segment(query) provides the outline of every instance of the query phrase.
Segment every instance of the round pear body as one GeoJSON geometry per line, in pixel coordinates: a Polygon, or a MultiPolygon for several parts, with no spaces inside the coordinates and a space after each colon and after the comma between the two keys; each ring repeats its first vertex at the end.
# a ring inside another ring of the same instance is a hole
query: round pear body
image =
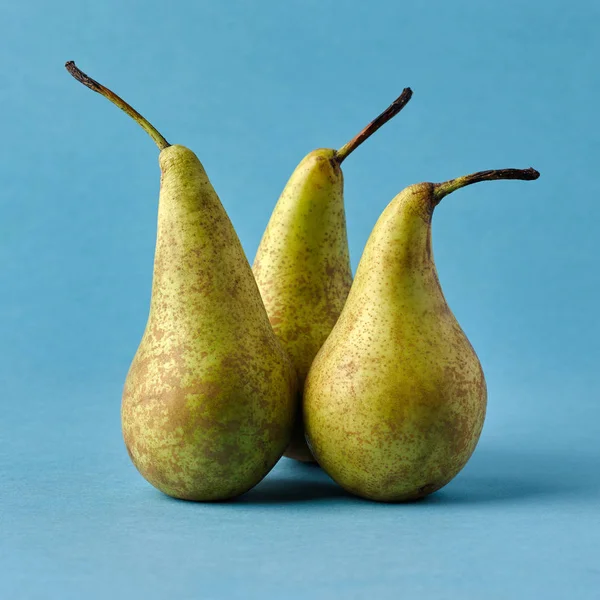
{"type": "Polygon", "coordinates": [[[151,304],[147,326],[125,382],[122,405],[123,434],[128,451],[136,467],[149,482],[168,495],[183,499],[204,501],[228,499],[242,494],[260,481],[279,459],[290,440],[297,404],[296,377],[293,366],[272,330],[249,265],[234,229],[200,162],[192,152],[182,146],[174,145],[162,150],[159,160],[162,174],[151,304]]]}
{"type": "MultiPolygon", "coordinates": [[[[280,197],[259,246],[253,266],[254,274],[273,329],[294,363],[299,379],[301,398],[303,384],[313,359],[332,330],[344,306],[352,281],[343,197],[343,175],[334,150],[320,149],[309,153],[296,168],[280,197]]],[[[284,455],[306,462],[314,461],[305,440],[300,401],[299,413],[291,443],[284,455]]]]}
{"type": "Polygon", "coordinates": [[[487,397],[484,375],[474,350],[447,305],[438,280],[431,249],[431,219],[434,207],[433,184],[419,184],[407,188],[390,203],[379,219],[367,243],[351,290],[340,318],[313,363],[305,385],[304,416],[309,446],[319,463],[333,479],[349,491],[365,498],[382,501],[405,501],[417,499],[437,490],[449,482],[464,466],[474,450],[483,426],[487,397]]]}

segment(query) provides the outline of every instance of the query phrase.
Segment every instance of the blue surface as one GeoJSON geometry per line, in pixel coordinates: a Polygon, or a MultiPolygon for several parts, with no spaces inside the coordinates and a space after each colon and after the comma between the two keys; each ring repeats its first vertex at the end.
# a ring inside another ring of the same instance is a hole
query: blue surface
{"type": "Polygon", "coordinates": [[[0,5],[1,204],[0,233],[0,597],[8,599],[153,598],[330,598],[597,599],[600,595],[600,437],[598,224],[600,220],[599,36],[600,3],[594,2],[426,2],[242,2],[32,2],[0,5]],[[385,204],[409,182],[438,181],[481,169],[535,166],[543,175],[536,183],[502,182],[477,185],[446,198],[434,217],[434,251],[446,298],[480,356],[488,380],[489,411],[481,442],[469,465],[449,486],[422,503],[394,506],[370,503],[347,496],[320,471],[284,460],[260,486],[236,503],[200,505],[169,500],[145,483],[130,464],[119,435],[120,389],[146,320],[151,280],[159,175],[156,148],[139,128],[105,101],[73,81],[62,68],[68,58],[127,98],[174,143],[183,143],[198,152],[252,258],[272,208],[292,169],[307,152],[318,146],[341,146],[408,85],[415,91],[411,104],[345,163],[348,226],[354,268],[369,233],[385,204]]]}

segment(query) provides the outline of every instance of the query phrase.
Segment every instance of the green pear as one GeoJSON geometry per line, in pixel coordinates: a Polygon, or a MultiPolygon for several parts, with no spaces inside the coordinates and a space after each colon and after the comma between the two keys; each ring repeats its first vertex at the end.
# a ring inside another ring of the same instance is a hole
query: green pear
{"type": "MultiPolygon", "coordinates": [[[[273,329],[290,356],[297,370],[301,398],[303,384],[313,359],[331,331],[341,313],[352,283],[343,196],[343,177],[341,165],[345,158],[378,129],[402,110],[412,96],[412,91],[407,87],[398,99],[348,143],[338,150],[318,149],[308,154],[296,168],[280,196],[259,246],[253,265],[253,271],[273,329]]],[[[315,461],[306,445],[300,400],[294,435],[285,455],[304,462],[315,461]]]]}
{"type": "Polygon", "coordinates": [[[236,233],[200,161],[191,150],[179,145],[170,145],[143,117],[108,89],[86,76],[71,63],[66,66],[74,77],[127,112],[153,137],[160,149],[161,182],[151,304],[146,328],[126,379],[122,402],[122,427],[126,447],[135,466],[148,481],[169,496],[196,501],[222,500],[238,496],[256,485],[278,461],[291,438],[297,400],[296,377],[292,363],[273,332],[251,270],[236,233]]]}
{"type": "Polygon", "coordinates": [[[438,278],[431,248],[431,220],[434,209],[444,196],[461,187],[481,181],[500,179],[534,180],[540,175],[535,169],[480,172],[439,184],[421,183],[406,188],[386,207],[368,239],[349,295],[339,320],[315,359],[306,380],[304,400],[304,418],[309,445],[318,462],[331,477],[348,491],[369,499],[383,501],[404,501],[418,499],[445,486],[464,466],[474,450],[483,426],[487,397],[484,375],[477,356],[446,302],[438,278]]]}

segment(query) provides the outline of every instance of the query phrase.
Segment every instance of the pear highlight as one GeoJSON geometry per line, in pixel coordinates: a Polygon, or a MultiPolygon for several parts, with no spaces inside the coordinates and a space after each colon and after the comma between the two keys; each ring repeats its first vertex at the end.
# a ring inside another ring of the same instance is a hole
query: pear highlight
{"type": "Polygon", "coordinates": [[[439,184],[423,183],[410,186],[393,199],[381,215],[368,240],[342,314],[312,364],[304,388],[304,420],[309,446],[318,462],[331,477],[347,490],[359,496],[378,501],[407,501],[417,499],[436,491],[451,481],[464,466],[475,449],[483,426],[487,399],[486,383],[480,363],[469,341],[446,303],[438,278],[431,247],[431,220],[435,206],[448,194],[464,186],[483,181],[502,179],[534,180],[540,175],[533,169],[508,169],[480,172],[439,184]]]}
{"type": "Polygon", "coordinates": [[[253,271],[273,329],[294,363],[299,379],[299,412],[291,444],[285,452],[285,456],[305,462],[313,462],[314,458],[306,444],[301,407],[302,388],[312,361],[334,326],[341,312],[349,292],[352,280],[344,207],[342,162],[368,138],[403,109],[412,97],[412,91],[407,87],[389,107],[339,150],[319,149],[308,154],[296,168],[286,185],[277,203],[257,251],[253,266],[253,271]]]}
{"type": "Polygon", "coordinates": [[[122,429],[127,450],[136,468],[154,486],[172,497],[200,501],[225,500],[239,495],[256,485],[273,468],[291,439],[297,400],[295,369],[272,330],[248,261],[233,227],[200,161],[192,151],[180,145],[170,145],[148,121],[110,90],[81,72],[71,61],[65,67],[82,84],[106,97],[138,122],[158,144],[161,181],[151,303],[147,325],[125,381],[122,403],[122,429]]]}

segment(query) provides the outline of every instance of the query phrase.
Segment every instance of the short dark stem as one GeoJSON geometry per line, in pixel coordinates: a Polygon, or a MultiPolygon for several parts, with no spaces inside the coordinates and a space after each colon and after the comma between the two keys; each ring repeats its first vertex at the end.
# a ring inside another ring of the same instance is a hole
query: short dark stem
{"type": "Polygon", "coordinates": [[[359,146],[377,131],[381,127],[395,116],[404,108],[411,98],[413,91],[409,88],[405,88],[402,93],[391,105],[369,124],[351,140],[343,146],[336,152],[335,158],[339,165],[359,146]]]}
{"type": "Polygon", "coordinates": [[[136,121],[150,136],[155,142],[161,151],[171,145],[166,140],[156,129],[156,128],[131,106],[116,94],[104,86],[88,76],[77,67],[73,61],[69,61],[64,65],[68,71],[74,78],[87,87],[105,97],[136,121]]]}
{"type": "Polygon", "coordinates": [[[483,171],[460,177],[442,183],[434,184],[434,197],[436,206],[441,201],[443,197],[460,188],[480,182],[498,180],[536,180],[541,175],[538,171],[532,168],[526,169],[504,169],[483,171]]]}

